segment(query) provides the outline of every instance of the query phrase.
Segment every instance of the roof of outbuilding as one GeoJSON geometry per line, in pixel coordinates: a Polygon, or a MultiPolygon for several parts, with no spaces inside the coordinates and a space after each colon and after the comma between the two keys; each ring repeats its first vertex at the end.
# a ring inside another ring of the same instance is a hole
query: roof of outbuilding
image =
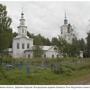
{"type": "Polygon", "coordinates": [[[41,50],[48,50],[52,48],[54,46],[39,46],[43,49],[41,50]]]}
{"type": "MultiPolygon", "coordinates": [[[[40,46],[43,51],[47,51],[54,47],[57,47],[55,46],[40,46]]],[[[30,48],[26,50],[25,49],[25,53],[27,51],[32,51],[34,49],[35,45],[30,48]]]]}

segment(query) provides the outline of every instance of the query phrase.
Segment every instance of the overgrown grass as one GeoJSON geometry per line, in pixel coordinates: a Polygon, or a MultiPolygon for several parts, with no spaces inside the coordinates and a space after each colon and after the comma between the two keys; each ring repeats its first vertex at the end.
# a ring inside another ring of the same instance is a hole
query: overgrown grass
{"type": "MultiPolygon", "coordinates": [[[[23,62],[23,66],[21,70],[20,71],[16,65],[15,68],[11,69],[8,69],[10,70],[3,68],[5,67],[1,65],[0,68],[1,68],[0,71],[0,83],[1,85],[5,84],[9,85],[18,84],[16,85],[20,84],[25,85],[25,84],[32,85],[51,85],[55,84],[53,85],[70,84],[75,84],[80,80],[84,79],[85,76],[90,75],[90,59],[88,58],[83,59],[77,58],[71,58],[67,57],[65,58],[49,59],[38,58],[28,59],[14,59],[9,57],[8,59],[6,58],[7,59],[3,58],[5,59],[3,60],[9,60],[9,62],[7,61],[8,63],[12,64],[11,63],[17,64],[21,62],[23,62]],[[26,72],[26,65],[27,63],[30,64],[30,75],[28,76],[26,72]],[[53,65],[52,64],[57,66],[52,69],[51,65],[53,65]],[[3,70],[3,74],[2,72],[3,70]],[[57,72],[58,70],[58,74],[57,72]]],[[[6,61],[3,61],[5,62],[6,62],[6,61]]]]}

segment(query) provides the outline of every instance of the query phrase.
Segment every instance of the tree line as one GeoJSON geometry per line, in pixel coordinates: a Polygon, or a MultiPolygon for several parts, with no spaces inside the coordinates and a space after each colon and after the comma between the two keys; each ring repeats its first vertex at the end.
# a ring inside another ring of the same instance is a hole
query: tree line
{"type": "MultiPolygon", "coordinates": [[[[83,51],[84,52],[84,56],[86,57],[90,57],[90,32],[87,33],[86,43],[85,44],[85,40],[82,38],[78,40],[77,38],[73,39],[72,44],[67,43],[67,41],[66,41],[59,36],[58,35],[58,39],[57,37],[53,37],[52,40],[49,40],[49,38],[46,38],[40,34],[36,35],[32,34],[28,32],[27,33],[27,34],[29,37],[34,39],[34,45],[40,46],[39,45],[43,46],[41,45],[46,45],[51,46],[49,45],[54,45],[58,47],[58,51],[64,53],[65,57],[66,55],[71,56],[78,56],[80,51],[83,51]]],[[[1,4],[0,5],[0,53],[7,49],[12,47],[12,43],[13,39],[17,34],[15,31],[13,34],[11,26],[12,20],[7,14],[6,6],[5,6],[1,4]]]]}

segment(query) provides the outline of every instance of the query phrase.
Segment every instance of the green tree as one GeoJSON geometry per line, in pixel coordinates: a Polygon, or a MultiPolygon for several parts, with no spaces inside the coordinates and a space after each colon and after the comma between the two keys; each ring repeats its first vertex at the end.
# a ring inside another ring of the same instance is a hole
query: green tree
{"type": "Polygon", "coordinates": [[[51,45],[51,43],[49,39],[44,37],[39,34],[35,36],[34,37],[34,45],[51,45]]]}
{"type": "Polygon", "coordinates": [[[33,53],[34,57],[42,57],[43,53],[42,47],[38,46],[40,45],[35,45],[33,49],[33,53]]]}
{"type": "Polygon", "coordinates": [[[57,46],[59,50],[60,53],[63,53],[63,55],[66,55],[68,52],[69,47],[68,49],[69,44],[65,41],[67,40],[65,40],[59,36],[57,40],[57,38],[53,38],[52,40],[53,44],[57,46]]]}
{"type": "Polygon", "coordinates": [[[58,45],[58,38],[54,37],[53,37],[51,42],[53,46],[54,45],[58,45]]]}
{"type": "Polygon", "coordinates": [[[43,45],[42,39],[40,34],[36,36],[34,36],[34,45],[43,45]]]}
{"type": "Polygon", "coordinates": [[[29,38],[33,38],[35,36],[32,34],[28,32],[30,31],[27,31],[27,35],[29,38]]]}
{"type": "Polygon", "coordinates": [[[84,51],[86,49],[86,45],[84,39],[82,38],[77,41],[77,45],[79,50],[84,51]]]}
{"type": "Polygon", "coordinates": [[[10,27],[12,21],[11,18],[7,16],[6,6],[5,6],[1,4],[0,5],[0,51],[4,51],[2,50],[6,49],[10,47],[10,43],[12,42],[12,29],[10,27]]]}
{"type": "Polygon", "coordinates": [[[84,50],[85,48],[85,43],[83,39],[79,40],[76,39],[78,38],[74,38],[71,44],[67,43],[68,42],[59,36],[57,40],[57,38],[53,38],[52,40],[53,44],[57,45],[57,47],[58,47],[60,52],[61,52],[65,55],[73,57],[74,55],[75,57],[79,55],[80,50],[84,50]]]}
{"type": "Polygon", "coordinates": [[[87,53],[89,58],[90,56],[90,32],[86,34],[88,35],[86,39],[87,39],[87,53]]]}
{"type": "Polygon", "coordinates": [[[51,44],[50,40],[48,38],[44,38],[43,36],[43,45],[47,45],[50,46],[51,44]]]}
{"type": "Polygon", "coordinates": [[[51,43],[49,39],[42,36],[41,34],[35,35],[28,32],[27,31],[27,36],[28,34],[29,38],[33,38],[34,42],[34,45],[49,45],[47,46],[51,45],[51,43]]]}
{"type": "Polygon", "coordinates": [[[14,32],[13,34],[13,38],[12,39],[18,35],[18,33],[14,32]]]}

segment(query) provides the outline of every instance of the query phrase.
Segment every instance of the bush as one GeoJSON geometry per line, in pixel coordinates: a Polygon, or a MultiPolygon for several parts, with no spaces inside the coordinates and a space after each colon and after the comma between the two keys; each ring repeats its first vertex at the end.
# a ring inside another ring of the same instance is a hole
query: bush
{"type": "Polygon", "coordinates": [[[51,69],[54,73],[58,74],[62,74],[71,75],[72,71],[72,69],[64,65],[60,64],[51,64],[51,69]]]}
{"type": "Polygon", "coordinates": [[[0,57],[0,64],[4,63],[9,64],[15,63],[15,59],[8,55],[3,55],[5,56],[0,57]]]}

